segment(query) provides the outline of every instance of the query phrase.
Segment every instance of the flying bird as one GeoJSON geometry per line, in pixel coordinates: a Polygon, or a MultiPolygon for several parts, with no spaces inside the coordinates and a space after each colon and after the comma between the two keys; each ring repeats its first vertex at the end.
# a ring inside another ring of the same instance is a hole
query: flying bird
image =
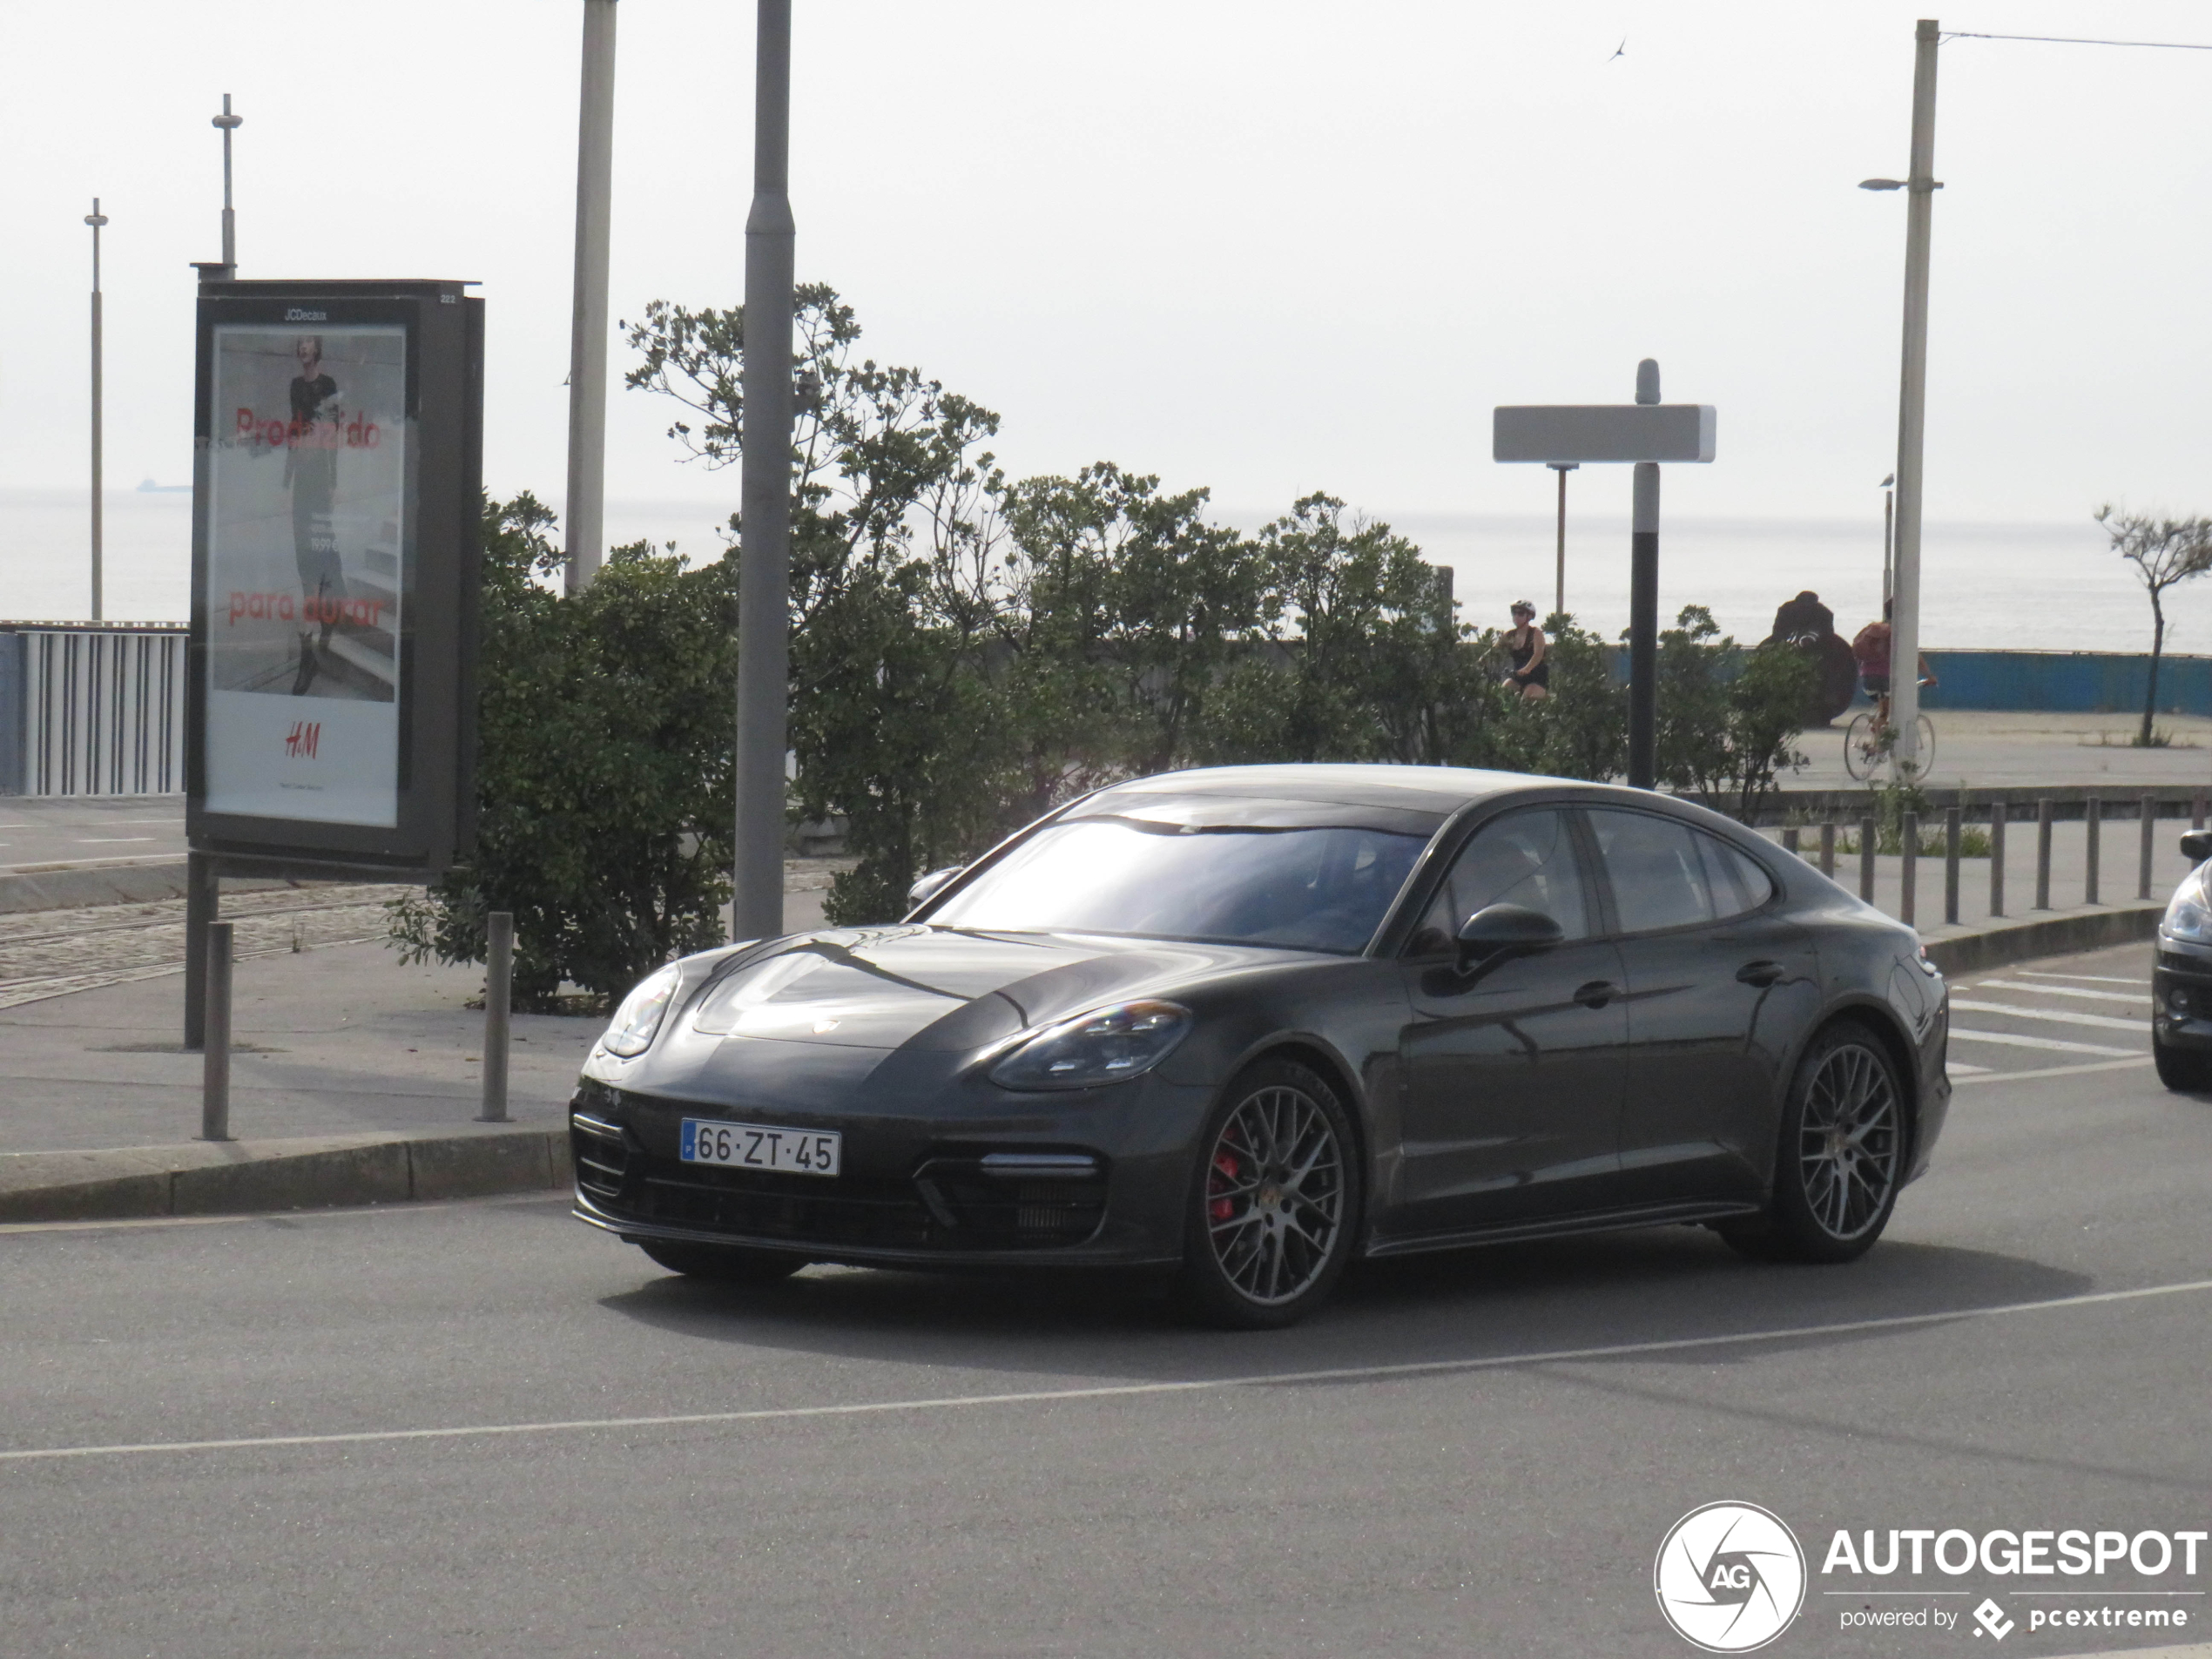
{"type": "Polygon", "coordinates": [[[1625,37],[1617,50],[1608,61],[1609,62],[1625,56],[1625,37]]]}

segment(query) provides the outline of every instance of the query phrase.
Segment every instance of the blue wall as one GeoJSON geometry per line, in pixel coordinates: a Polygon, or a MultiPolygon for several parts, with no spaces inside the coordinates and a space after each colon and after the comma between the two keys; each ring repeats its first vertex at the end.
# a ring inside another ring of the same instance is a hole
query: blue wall
{"type": "MultiPolygon", "coordinates": [[[[1923,705],[1928,708],[2139,712],[2144,705],[2150,663],[2148,654],[2011,651],[1928,651],[1925,654],[1940,684],[1922,691],[1923,705]]],[[[2160,662],[2157,706],[2161,712],[2212,716],[2212,657],[2167,655],[2160,662]]]]}

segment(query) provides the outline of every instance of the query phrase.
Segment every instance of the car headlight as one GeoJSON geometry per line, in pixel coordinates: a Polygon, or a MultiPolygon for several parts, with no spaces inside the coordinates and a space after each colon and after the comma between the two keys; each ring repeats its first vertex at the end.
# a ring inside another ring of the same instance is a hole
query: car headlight
{"type": "Polygon", "coordinates": [[[639,982],[624,1000],[601,1041],[601,1046],[617,1056],[630,1057],[644,1052],[655,1037],[680,981],[679,969],[673,964],[664,967],[639,982]]]}
{"type": "Polygon", "coordinates": [[[2173,895],[2160,923],[2160,932],[2170,937],[2200,942],[2212,943],[2212,909],[2208,908],[2207,897],[2201,876],[2193,874],[2181,884],[2173,895]]]}
{"type": "Polygon", "coordinates": [[[1163,1061],[1189,1031],[1192,1017],[1188,1010],[1170,1001],[1134,1001],[1096,1009],[1048,1027],[1003,1057],[988,1074],[993,1082],[1012,1089],[1092,1088],[1139,1075],[1163,1061]]]}

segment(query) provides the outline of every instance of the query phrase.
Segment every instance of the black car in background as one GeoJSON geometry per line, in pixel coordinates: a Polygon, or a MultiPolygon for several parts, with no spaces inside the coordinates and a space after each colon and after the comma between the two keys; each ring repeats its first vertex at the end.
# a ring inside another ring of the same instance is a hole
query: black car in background
{"type": "Polygon", "coordinates": [[[1648,792],[1513,774],[1390,765],[1281,765],[1172,772],[1097,791],[1039,820],[968,867],[924,880],[903,923],[809,933],[688,956],[638,985],[590,1057],[571,1112],[578,1214],[677,1271],[757,1282],[819,1260],[895,1267],[1172,1267],[1199,1312],[1231,1326],[1284,1325],[1325,1299],[1349,1260],[1597,1229],[1703,1222],[1746,1252],[1823,1263],[1855,1258],[1879,1237],[1903,1184],[1923,1170],[1947,1109],[1946,988],[1912,932],[1734,822],[1648,792]]]}
{"type": "Polygon", "coordinates": [[[2208,860],[2212,860],[2212,830],[2192,830],[2181,836],[2181,849],[2196,866],[2175,890],[2159,924],[2152,988],[2152,1047],[2157,1076],[2168,1089],[2193,1092],[2212,1089],[2212,894],[2208,894],[2208,860]]]}

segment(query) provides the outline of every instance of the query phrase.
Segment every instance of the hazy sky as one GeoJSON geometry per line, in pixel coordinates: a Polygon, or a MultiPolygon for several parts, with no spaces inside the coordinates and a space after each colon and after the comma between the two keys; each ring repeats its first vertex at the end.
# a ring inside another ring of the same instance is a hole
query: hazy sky
{"type": "MultiPolygon", "coordinates": [[[[800,277],[831,280],[858,307],[873,354],[921,367],[1002,413],[1001,458],[1018,474],[1112,459],[1261,509],[1324,487],[1373,512],[1542,512],[1550,475],[1488,461],[1489,408],[1499,401],[1627,400],[1639,356],[1660,359],[1669,399],[1719,405],[1719,462],[1669,472],[1670,514],[1832,516],[1867,513],[1893,448],[1904,199],[1852,187],[1905,168],[1914,7],[1873,0],[1828,4],[1245,0],[796,0],[793,182],[800,277]]],[[[65,488],[84,477],[86,212],[96,192],[113,221],[106,235],[110,480],[189,477],[192,260],[217,257],[220,94],[234,95],[242,274],[478,278],[489,306],[487,483],[557,495],[563,478],[580,6],[570,0],[386,0],[372,9],[144,0],[54,5],[0,0],[0,487],[65,488]]],[[[1932,518],[2080,520],[2104,499],[2210,510],[2212,310],[2203,301],[2212,220],[2212,56],[1956,40],[1941,51],[1926,509],[1932,518]]],[[[733,0],[622,0],[615,154],[614,311],[632,317],[651,297],[726,305],[738,297],[750,167],[751,7],[733,0]]],[[[1979,3],[1946,28],[2212,42],[2212,8],[2195,3],[1979,3]]],[[[617,390],[610,421],[610,494],[734,501],[735,480],[677,465],[654,400],[617,390]]],[[[1578,484],[1592,510],[1626,508],[1625,468],[1578,484]]]]}

